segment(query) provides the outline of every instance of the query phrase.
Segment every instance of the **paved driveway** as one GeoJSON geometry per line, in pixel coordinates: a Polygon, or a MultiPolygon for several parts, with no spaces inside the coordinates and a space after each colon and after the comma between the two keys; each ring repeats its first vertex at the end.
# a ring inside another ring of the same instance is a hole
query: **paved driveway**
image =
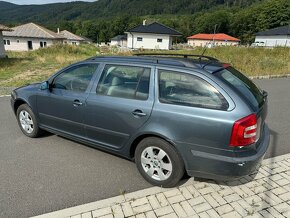
{"type": "MultiPolygon", "coordinates": [[[[150,185],[142,179],[133,163],[121,158],[115,156],[71,141],[54,135],[48,135],[39,139],[31,139],[24,136],[17,126],[15,118],[11,111],[8,97],[4,97],[0,99],[0,172],[0,217],[27,217],[95,201],[106,198],[118,195],[123,191],[130,192],[150,187],[150,185]]],[[[287,93],[290,93],[290,78],[284,79],[259,80],[257,83],[269,92],[269,110],[268,121],[272,135],[271,146],[267,154],[267,157],[290,153],[290,147],[289,143],[290,139],[290,126],[289,117],[290,99],[287,93]]]]}

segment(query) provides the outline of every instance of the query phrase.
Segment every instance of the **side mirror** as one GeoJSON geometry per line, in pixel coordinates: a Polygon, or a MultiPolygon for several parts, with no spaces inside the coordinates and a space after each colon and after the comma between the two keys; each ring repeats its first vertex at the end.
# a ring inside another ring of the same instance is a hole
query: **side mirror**
{"type": "Polygon", "coordinates": [[[40,90],[49,90],[49,83],[50,82],[46,81],[40,84],[40,90]]]}

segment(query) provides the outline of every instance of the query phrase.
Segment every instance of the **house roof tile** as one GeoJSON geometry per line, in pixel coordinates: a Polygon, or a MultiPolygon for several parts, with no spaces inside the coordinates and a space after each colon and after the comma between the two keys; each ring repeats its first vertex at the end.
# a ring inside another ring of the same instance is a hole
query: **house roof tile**
{"type": "Polygon", "coordinates": [[[38,25],[34,23],[28,23],[23,25],[22,25],[12,28],[13,32],[3,31],[3,35],[5,36],[20,37],[38,38],[51,39],[63,39],[64,37],[59,35],[56,33],[43,27],[38,25]]]}
{"type": "Polygon", "coordinates": [[[70,32],[66,30],[62,30],[64,31],[61,31],[59,35],[64,37],[65,38],[69,40],[84,41],[86,40],[80,36],[77,35],[70,32]]]}
{"type": "Polygon", "coordinates": [[[0,25],[0,31],[14,31],[12,29],[1,24],[0,25]]]}
{"type": "Polygon", "coordinates": [[[147,33],[158,34],[164,34],[176,36],[180,36],[183,34],[171,28],[157,22],[153,22],[153,23],[146,25],[139,25],[133,28],[128,30],[127,32],[147,33]]]}
{"type": "Polygon", "coordinates": [[[258,36],[262,36],[277,35],[290,35],[290,25],[286,25],[288,26],[284,26],[271,29],[264,31],[259,32],[254,35],[258,36]]]}
{"type": "Polygon", "coordinates": [[[220,33],[216,34],[197,34],[186,38],[188,39],[192,39],[209,40],[226,41],[234,41],[238,42],[240,41],[239,39],[228,35],[223,33],[220,33]]]}

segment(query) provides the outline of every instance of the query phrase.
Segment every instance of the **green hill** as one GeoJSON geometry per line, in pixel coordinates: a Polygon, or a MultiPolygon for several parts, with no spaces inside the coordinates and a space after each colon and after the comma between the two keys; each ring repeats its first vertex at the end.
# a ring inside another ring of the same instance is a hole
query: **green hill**
{"type": "Polygon", "coordinates": [[[284,25],[290,24],[290,0],[99,0],[95,2],[81,2],[61,3],[41,5],[17,5],[0,1],[0,23],[12,26],[29,22],[34,22],[55,30],[58,27],[89,37],[96,41],[109,41],[111,37],[121,34],[129,28],[141,23],[144,18],[149,22],[158,21],[178,30],[184,34],[184,38],[179,38],[180,41],[185,41],[186,37],[192,34],[201,32],[206,33],[212,33],[215,25],[217,26],[217,32],[223,32],[238,37],[244,42],[251,42],[253,39],[253,34],[259,31],[284,25]]]}

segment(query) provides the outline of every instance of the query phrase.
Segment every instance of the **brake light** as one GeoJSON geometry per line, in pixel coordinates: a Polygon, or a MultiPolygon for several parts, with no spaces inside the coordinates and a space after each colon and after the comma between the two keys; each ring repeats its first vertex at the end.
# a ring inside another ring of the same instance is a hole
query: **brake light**
{"type": "Polygon", "coordinates": [[[258,135],[257,132],[258,129],[257,118],[255,114],[252,114],[239,120],[235,122],[233,126],[232,131],[230,142],[230,146],[246,146],[255,143],[258,135]]]}

